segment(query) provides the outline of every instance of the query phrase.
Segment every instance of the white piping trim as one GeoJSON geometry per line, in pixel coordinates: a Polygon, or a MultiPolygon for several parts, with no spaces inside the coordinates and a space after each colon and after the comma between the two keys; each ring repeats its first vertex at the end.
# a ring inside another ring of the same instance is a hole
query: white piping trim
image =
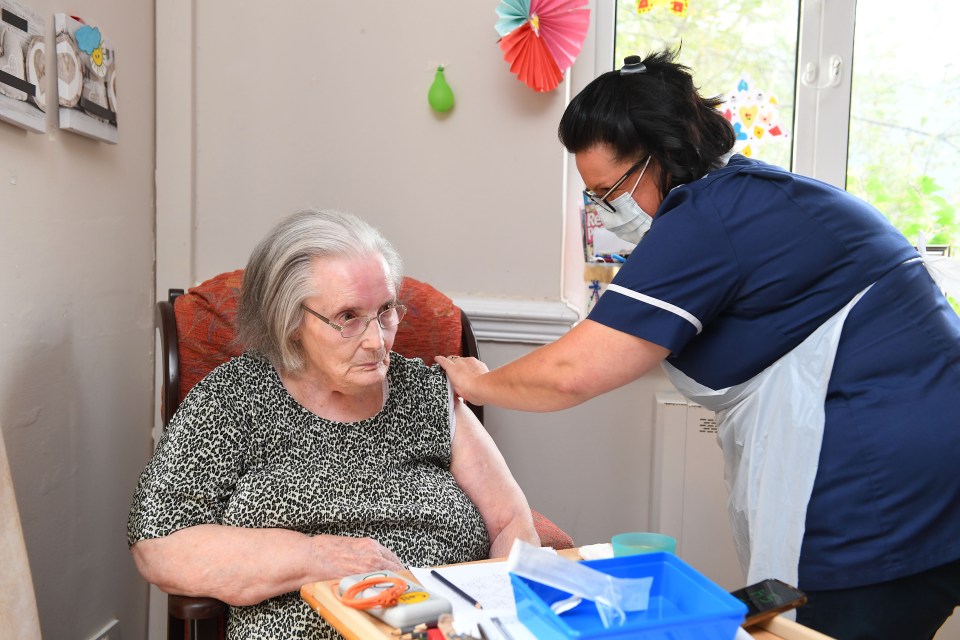
{"type": "Polygon", "coordinates": [[[697,335],[701,332],[703,327],[701,322],[693,315],[681,308],[666,302],[637,292],[616,284],[611,284],[607,286],[607,291],[614,291],[626,296],[670,312],[690,322],[695,327],[697,335]]]}

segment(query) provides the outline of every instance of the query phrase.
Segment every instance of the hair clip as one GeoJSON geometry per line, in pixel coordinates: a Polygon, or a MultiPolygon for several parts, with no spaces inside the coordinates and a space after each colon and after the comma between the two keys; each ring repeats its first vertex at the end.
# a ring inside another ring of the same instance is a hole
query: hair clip
{"type": "Polygon", "coordinates": [[[635,55],[625,57],[624,62],[624,66],[619,70],[620,75],[625,75],[643,73],[647,70],[640,57],[635,55]]]}

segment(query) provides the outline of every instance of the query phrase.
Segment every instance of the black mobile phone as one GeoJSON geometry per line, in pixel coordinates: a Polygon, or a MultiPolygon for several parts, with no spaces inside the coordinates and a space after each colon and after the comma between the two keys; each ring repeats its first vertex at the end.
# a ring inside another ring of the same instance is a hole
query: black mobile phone
{"type": "Polygon", "coordinates": [[[746,618],[742,626],[747,627],[758,623],[791,609],[797,608],[806,603],[807,597],[803,592],[777,579],[766,579],[756,584],[731,592],[733,596],[745,603],[748,607],[746,618]]]}

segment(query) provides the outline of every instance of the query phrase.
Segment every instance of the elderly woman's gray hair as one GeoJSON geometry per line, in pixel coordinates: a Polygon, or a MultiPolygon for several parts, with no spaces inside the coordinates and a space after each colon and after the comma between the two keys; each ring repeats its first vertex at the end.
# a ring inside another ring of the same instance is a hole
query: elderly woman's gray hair
{"type": "Polygon", "coordinates": [[[279,369],[293,372],[300,371],[304,365],[302,348],[291,338],[304,318],[303,303],[308,297],[324,293],[315,289],[311,278],[313,261],[319,258],[381,256],[386,261],[398,295],[403,278],[401,259],[395,249],[375,228],[352,214],[331,210],[304,209],[295,213],[278,223],[254,249],[245,270],[237,318],[238,338],[244,348],[258,351],[279,369]]]}

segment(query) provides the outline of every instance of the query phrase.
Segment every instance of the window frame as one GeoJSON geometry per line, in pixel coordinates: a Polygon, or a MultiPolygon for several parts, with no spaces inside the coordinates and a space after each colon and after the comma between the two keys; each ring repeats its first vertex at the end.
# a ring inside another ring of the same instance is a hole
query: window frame
{"type": "Polygon", "coordinates": [[[798,35],[798,55],[795,116],[794,127],[793,171],[845,188],[846,183],[851,97],[856,0],[841,0],[834,2],[815,1],[801,3],[800,21],[798,35]]]}

